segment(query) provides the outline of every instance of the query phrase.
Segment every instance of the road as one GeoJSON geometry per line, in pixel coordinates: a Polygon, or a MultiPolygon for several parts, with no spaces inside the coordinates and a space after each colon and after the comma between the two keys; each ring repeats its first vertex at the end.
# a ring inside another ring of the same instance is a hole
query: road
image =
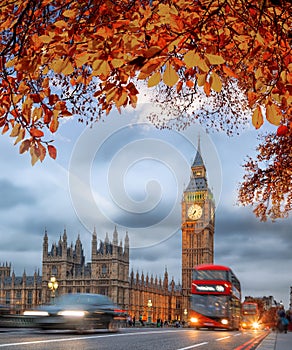
{"type": "Polygon", "coordinates": [[[255,348],[250,346],[267,333],[263,331],[225,331],[197,330],[186,328],[164,328],[160,329],[152,328],[123,328],[117,333],[103,332],[99,331],[83,334],[78,334],[71,332],[61,332],[55,331],[45,332],[32,329],[2,329],[0,331],[0,349],[31,350],[37,350],[41,349],[50,350],[134,350],[188,350],[192,349],[207,350],[246,350],[255,348]]]}

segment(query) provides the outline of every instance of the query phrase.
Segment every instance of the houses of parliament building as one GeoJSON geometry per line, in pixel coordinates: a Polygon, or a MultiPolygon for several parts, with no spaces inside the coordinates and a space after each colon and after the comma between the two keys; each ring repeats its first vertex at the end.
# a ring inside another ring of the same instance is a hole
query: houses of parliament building
{"type": "Polygon", "coordinates": [[[11,267],[11,263],[0,263],[0,303],[9,306],[16,313],[21,313],[24,309],[49,302],[53,292],[49,287],[49,282],[53,276],[58,283],[55,294],[60,295],[67,293],[97,293],[106,295],[137,319],[141,314],[145,319],[151,312],[151,318],[154,322],[159,318],[165,320],[183,320],[187,318],[188,301],[191,285],[191,274],[194,266],[204,263],[213,263],[214,255],[214,202],[212,193],[208,186],[206,169],[201,155],[199,142],[196,155],[192,164],[190,180],[183,194],[181,226],[182,238],[182,261],[181,284],[176,284],[174,280],[169,278],[167,270],[161,272],[163,277],[158,278],[150,275],[129,270],[129,262],[130,240],[127,232],[121,241],[116,227],[111,238],[106,233],[105,240],[100,240],[95,228],[92,234],[91,245],[91,261],[86,264],[82,244],[79,235],[74,245],[68,243],[66,228],[58,241],[49,247],[49,239],[47,231],[44,232],[42,252],[42,272],[37,271],[31,276],[27,276],[25,272],[20,276],[16,276],[11,267]]]}

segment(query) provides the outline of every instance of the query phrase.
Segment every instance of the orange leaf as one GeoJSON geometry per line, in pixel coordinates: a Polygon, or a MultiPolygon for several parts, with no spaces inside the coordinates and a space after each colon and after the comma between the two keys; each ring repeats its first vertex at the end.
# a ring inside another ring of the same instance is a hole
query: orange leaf
{"type": "Polygon", "coordinates": [[[49,154],[52,159],[56,159],[57,155],[57,151],[55,147],[51,145],[49,145],[47,146],[48,152],[49,154]]]}
{"type": "Polygon", "coordinates": [[[253,113],[252,118],[252,123],[255,128],[258,129],[263,125],[263,117],[262,112],[260,106],[257,106],[253,113]]]}
{"type": "Polygon", "coordinates": [[[204,85],[204,91],[207,96],[209,96],[211,91],[211,88],[209,82],[206,81],[204,85]]]}
{"type": "Polygon", "coordinates": [[[9,129],[9,125],[7,124],[5,124],[2,130],[2,134],[6,133],[9,129]]]}
{"type": "Polygon", "coordinates": [[[165,70],[163,74],[163,80],[166,85],[171,87],[175,85],[179,79],[179,77],[177,73],[173,67],[171,66],[169,62],[168,63],[167,61],[165,70]]]}
{"type": "Polygon", "coordinates": [[[46,148],[40,143],[38,144],[40,153],[39,158],[41,162],[43,161],[46,155],[46,148]]]}
{"type": "Polygon", "coordinates": [[[258,98],[258,94],[257,94],[254,92],[250,91],[246,94],[248,95],[249,107],[252,107],[257,100],[258,98]]]}
{"type": "Polygon", "coordinates": [[[44,136],[44,135],[43,131],[40,130],[35,128],[31,128],[30,130],[30,134],[34,137],[39,138],[43,136],[44,136]]]}
{"type": "Polygon", "coordinates": [[[49,128],[52,133],[55,133],[57,131],[59,124],[58,119],[54,117],[50,124],[50,127],[49,128]]]}
{"type": "Polygon", "coordinates": [[[190,80],[189,79],[186,83],[186,87],[187,85],[190,89],[191,88],[194,86],[194,82],[190,80]]]}
{"type": "Polygon", "coordinates": [[[231,77],[238,78],[238,75],[233,72],[230,68],[225,65],[223,67],[223,71],[227,76],[231,77]]]}

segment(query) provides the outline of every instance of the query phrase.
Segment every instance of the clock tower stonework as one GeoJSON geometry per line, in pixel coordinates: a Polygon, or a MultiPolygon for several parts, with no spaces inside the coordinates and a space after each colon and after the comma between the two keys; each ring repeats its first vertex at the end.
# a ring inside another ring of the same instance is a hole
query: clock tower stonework
{"type": "Polygon", "coordinates": [[[191,168],[191,175],[189,183],[183,194],[182,203],[182,287],[182,293],[185,300],[184,307],[187,308],[187,298],[190,293],[191,288],[192,272],[193,267],[200,264],[209,264],[214,262],[214,226],[215,216],[214,218],[215,207],[213,195],[208,186],[206,169],[201,155],[200,146],[200,141],[199,141],[196,155],[191,168]]]}

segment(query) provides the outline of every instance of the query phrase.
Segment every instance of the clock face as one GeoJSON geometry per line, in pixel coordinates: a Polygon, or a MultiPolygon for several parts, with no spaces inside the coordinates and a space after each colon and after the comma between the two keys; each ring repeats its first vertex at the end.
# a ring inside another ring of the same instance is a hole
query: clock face
{"type": "Polygon", "coordinates": [[[198,220],[202,215],[202,207],[196,204],[194,204],[190,206],[188,210],[188,217],[193,220],[198,220]]]}

